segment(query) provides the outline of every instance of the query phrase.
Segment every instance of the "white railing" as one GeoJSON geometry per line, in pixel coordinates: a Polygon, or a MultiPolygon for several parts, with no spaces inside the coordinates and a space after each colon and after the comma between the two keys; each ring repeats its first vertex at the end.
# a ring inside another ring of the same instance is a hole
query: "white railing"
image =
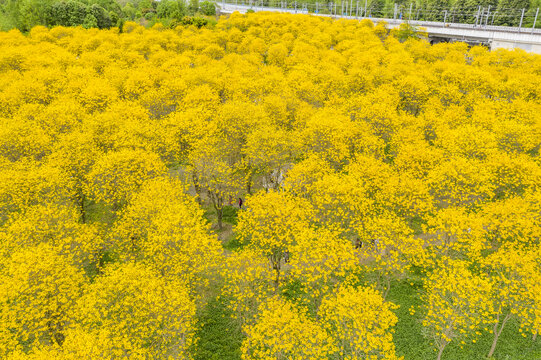
{"type": "MultiPolygon", "coordinates": [[[[489,6],[488,10],[479,8],[477,12],[459,14],[444,10],[439,11],[438,15],[445,21],[437,21],[415,20],[420,16],[415,13],[411,7],[409,11],[401,11],[395,4],[393,18],[372,17],[370,9],[366,10],[359,1],[344,1],[341,5],[328,3],[323,6],[317,3],[313,4],[292,3],[280,2],[279,6],[267,6],[261,1],[247,0],[223,1],[215,2],[222,12],[235,12],[233,11],[245,12],[251,9],[255,11],[261,11],[282,12],[298,14],[310,14],[318,16],[327,16],[335,18],[356,19],[370,19],[376,23],[381,21],[385,21],[391,25],[398,25],[406,21],[412,25],[424,27],[437,27],[455,29],[464,29],[497,32],[532,34],[541,34],[541,29],[535,29],[539,15],[539,8],[535,13],[531,27],[524,27],[525,12],[521,10],[519,26],[504,26],[492,25],[497,12],[491,12],[489,6]],[[475,21],[472,23],[460,23],[448,21],[454,16],[468,16],[475,21]]],[[[434,10],[430,13],[434,16],[434,10]]]]}

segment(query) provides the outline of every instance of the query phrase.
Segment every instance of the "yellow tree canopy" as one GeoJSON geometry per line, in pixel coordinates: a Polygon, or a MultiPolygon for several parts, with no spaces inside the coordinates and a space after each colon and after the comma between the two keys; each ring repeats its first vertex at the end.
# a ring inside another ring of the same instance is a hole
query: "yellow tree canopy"
{"type": "Polygon", "coordinates": [[[75,308],[77,324],[74,328],[75,333],[67,338],[77,343],[67,347],[67,351],[79,351],[80,355],[93,351],[92,347],[105,346],[98,351],[107,358],[134,355],[136,358],[142,354],[145,358],[162,358],[173,357],[190,358],[188,350],[193,341],[195,305],[186,288],[179,282],[163,279],[151,269],[141,264],[128,263],[121,265],[107,267],[104,273],[85,289],[85,294],[79,299],[75,308]],[[80,340],[77,335],[82,333],[91,340],[82,351],[80,340]]]}
{"type": "Polygon", "coordinates": [[[363,358],[386,359],[399,359],[396,354],[392,336],[396,324],[398,320],[392,311],[396,307],[391,303],[385,302],[379,292],[371,288],[361,288],[355,289],[344,286],[324,299],[319,311],[319,316],[323,325],[334,339],[342,358],[347,359],[363,358]]]}
{"type": "Polygon", "coordinates": [[[134,195],[122,213],[112,232],[113,247],[120,255],[123,260],[130,260],[141,261],[167,278],[183,281],[189,287],[201,289],[207,287],[214,271],[222,260],[220,244],[215,236],[209,234],[209,225],[203,217],[203,211],[198,206],[194,199],[185,193],[185,186],[181,181],[163,178],[146,181],[138,193],[134,195]]]}
{"type": "Polygon", "coordinates": [[[263,359],[267,360],[274,359],[278,360],[293,359],[327,359],[335,354],[337,350],[333,340],[318,323],[310,319],[303,310],[296,307],[278,297],[268,299],[266,303],[262,304],[253,324],[246,326],[245,331],[247,335],[242,347],[242,360],[263,359]]]}
{"type": "Polygon", "coordinates": [[[71,264],[69,257],[61,256],[48,244],[42,244],[26,247],[14,252],[7,258],[3,257],[2,271],[0,277],[0,329],[0,348],[3,358],[13,350],[56,344],[61,346],[65,340],[66,331],[75,321],[74,307],[77,300],[81,297],[86,280],[82,271],[71,264]]]}
{"type": "Polygon", "coordinates": [[[165,175],[166,170],[165,166],[157,155],[143,150],[133,150],[125,149],[117,152],[110,152],[101,156],[93,166],[91,171],[88,175],[87,185],[88,191],[95,200],[101,201],[118,209],[126,203],[129,199],[140,187],[146,180],[165,175]]]}

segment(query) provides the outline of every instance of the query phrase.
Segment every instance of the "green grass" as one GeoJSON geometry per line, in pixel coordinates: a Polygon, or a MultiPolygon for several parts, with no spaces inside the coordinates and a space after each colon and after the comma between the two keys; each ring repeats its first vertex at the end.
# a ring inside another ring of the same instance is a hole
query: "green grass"
{"type": "Polygon", "coordinates": [[[236,236],[232,236],[232,237],[228,239],[223,242],[223,248],[230,251],[237,251],[243,248],[246,244],[242,243],[236,236]]]}
{"type": "Polygon", "coordinates": [[[426,221],[420,217],[418,216],[414,217],[410,220],[410,227],[414,232],[415,235],[419,235],[423,234],[423,225],[426,225],[426,221]]]}
{"type": "Polygon", "coordinates": [[[237,224],[238,209],[233,206],[224,206],[222,214],[222,229],[218,229],[218,224],[216,211],[212,205],[207,204],[202,206],[204,213],[204,217],[212,226],[212,231],[218,235],[218,237],[225,249],[230,250],[234,250],[243,246],[235,238],[233,227],[237,224]]]}
{"type": "Polygon", "coordinates": [[[100,223],[107,227],[112,225],[116,219],[115,215],[111,207],[103,203],[91,201],[88,201],[85,203],[86,217],[88,223],[100,223]]]}
{"type": "Polygon", "coordinates": [[[199,340],[196,346],[194,360],[240,360],[241,356],[241,345],[243,340],[243,336],[240,327],[235,321],[231,319],[231,312],[227,310],[222,302],[215,298],[210,301],[198,316],[199,327],[197,331],[196,336],[199,340]]]}
{"type": "MultiPolygon", "coordinates": [[[[421,280],[409,280],[393,283],[387,299],[401,307],[395,312],[399,319],[394,337],[398,355],[403,356],[405,360],[432,360],[436,359],[436,353],[430,342],[422,336],[421,312],[417,311],[414,315],[410,315],[409,308],[413,305],[417,310],[421,304],[418,292],[421,287],[421,280]],[[409,284],[413,281],[413,286],[409,284]]],[[[541,360],[541,340],[533,341],[531,336],[524,338],[518,331],[518,322],[514,320],[508,322],[501,335],[493,359],[498,360],[541,360]]],[[[468,342],[462,349],[458,344],[451,342],[444,351],[442,360],[486,360],[493,338],[491,333],[483,331],[483,335],[478,338],[476,343],[468,342]]]]}
{"type": "Polygon", "coordinates": [[[222,218],[223,222],[233,225],[233,226],[237,224],[238,215],[239,209],[233,206],[224,206],[223,211],[223,216],[222,218]]]}
{"type": "MultiPolygon", "coordinates": [[[[399,319],[394,336],[398,356],[403,356],[405,360],[432,360],[436,359],[436,353],[429,340],[422,336],[421,314],[418,310],[414,315],[410,315],[409,309],[413,304],[417,309],[421,303],[418,292],[421,288],[421,279],[411,280],[393,282],[388,300],[400,306],[396,313],[399,319]]],[[[198,319],[200,326],[197,332],[198,342],[195,355],[195,360],[240,360],[240,348],[243,340],[243,336],[240,328],[231,318],[231,314],[219,300],[213,298],[200,314],[198,319]]],[[[539,339],[534,343],[530,337],[524,338],[518,332],[518,322],[510,321],[504,330],[498,344],[493,360],[536,360],[541,359],[541,343],[539,339]]],[[[447,360],[487,360],[486,355],[490,348],[493,336],[489,333],[485,333],[475,343],[469,342],[462,349],[456,344],[451,343],[445,350],[442,359],[447,360]]]]}
{"type": "MultiPolygon", "coordinates": [[[[234,206],[224,205],[222,212],[222,219],[223,223],[229,224],[233,226],[237,224],[237,221],[239,209],[234,206]]],[[[211,205],[201,205],[205,212],[204,216],[208,221],[215,225],[217,222],[217,217],[215,208],[211,205]]]]}

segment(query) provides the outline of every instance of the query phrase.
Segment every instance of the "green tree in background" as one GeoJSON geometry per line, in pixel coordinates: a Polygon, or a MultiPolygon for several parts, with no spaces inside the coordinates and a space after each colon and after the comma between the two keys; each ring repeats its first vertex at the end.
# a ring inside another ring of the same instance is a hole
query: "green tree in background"
{"type": "Polygon", "coordinates": [[[190,13],[194,14],[199,11],[199,0],[190,0],[188,8],[190,12],[190,13]]]}
{"type": "Polygon", "coordinates": [[[96,19],[97,21],[97,25],[100,29],[109,28],[111,27],[111,19],[109,15],[104,8],[97,4],[92,4],[89,9],[89,14],[93,15],[96,19]]]}
{"type": "Polygon", "coordinates": [[[145,0],[141,1],[137,7],[137,8],[141,13],[143,16],[148,13],[151,12],[155,12],[155,7],[154,9],[155,2],[154,2],[150,0],[145,0]]]}
{"type": "Polygon", "coordinates": [[[214,2],[208,1],[204,1],[200,3],[200,9],[203,14],[204,15],[208,16],[212,16],[216,15],[216,7],[214,2]]]}
{"type": "Polygon", "coordinates": [[[187,15],[186,6],[185,2],[182,0],[162,0],[158,5],[156,10],[159,18],[168,18],[173,19],[178,21],[182,19],[183,17],[187,15]]]}
{"type": "Polygon", "coordinates": [[[109,18],[110,16],[112,26],[116,26],[119,27],[120,18],[118,14],[116,12],[112,11],[109,12],[109,18]]]}
{"type": "Polygon", "coordinates": [[[479,7],[486,9],[490,6],[493,9],[495,9],[497,4],[497,0],[457,0],[453,5],[450,19],[450,22],[471,23],[475,23],[479,7]]]}
{"type": "Polygon", "coordinates": [[[98,27],[98,22],[95,16],[90,13],[88,13],[85,18],[83,23],[82,26],[87,29],[95,27],[98,27]]]}
{"type": "Polygon", "coordinates": [[[23,31],[29,31],[33,27],[37,25],[43,25],[47,23],[47,10],[53,2],[53,0],[21,0],[18,10],[19,12],[18,16],[17,27],[23,31]]]}
{"type": "Polygon", "coordinates": [[[123,12],[126,19],[130,20],[134,20],[136,16],[137,10],[132,3],[128,3],[123,7],[122,12],[123,12]]]}
{"type": "MultiPolygon", "coordinates": [[[[441,21],[445,20],[445,10],[449,11],[451,8],[451,0],[429,0],[424,3],[425,16],[425,20],[432,21],[441,21]]],[[[448,13],[447,20],[451,19],[448,13]]]]}
{"type": "Polygon", "coordinates": [[[112,11],[118,14],[122,13],[121,7],[119,2],[115,0],[92,0],[87,2],[89,3],[87,4],[96,4],[109,11],[112,11]]]}
{"type": "Polygon", "coordinates": [[[48,13],[47,20],[48,24],[54,26],[75,26],[83,24],[87,15],[87,6],[79,1],[74,1],[71,0],[67,1],[63,1],[55,3],[48,9],[48,13]]]}
{"type": "MultiPolygon", "coordinates": [[[[510,26],[517,26],[519,25],[522,12],[522,9],[529,10],[530,4],[530,0],[500,0],[497,7],[497,14],[494,23],[495,25],[510,26]]],[[[525,14],[526,17],[526,11],[525,14]]]]}

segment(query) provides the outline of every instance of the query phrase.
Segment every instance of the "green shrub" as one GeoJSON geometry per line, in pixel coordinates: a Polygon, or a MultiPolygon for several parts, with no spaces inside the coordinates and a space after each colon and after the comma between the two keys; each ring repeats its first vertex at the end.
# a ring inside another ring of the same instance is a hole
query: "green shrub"
{"type": "Polygon", "coordinates": [[[98,22],[96,18],[91,14],[87,14],[82,25],[85,29],[88,29],[98,27],[98,22]]]}
{"type": "Polygon", "coordinates": [[[216,14],[216,7],[214,2],[206,1],[200,3],[200,9],[203,14],[207,16],[215,16],[216,14]]]}

